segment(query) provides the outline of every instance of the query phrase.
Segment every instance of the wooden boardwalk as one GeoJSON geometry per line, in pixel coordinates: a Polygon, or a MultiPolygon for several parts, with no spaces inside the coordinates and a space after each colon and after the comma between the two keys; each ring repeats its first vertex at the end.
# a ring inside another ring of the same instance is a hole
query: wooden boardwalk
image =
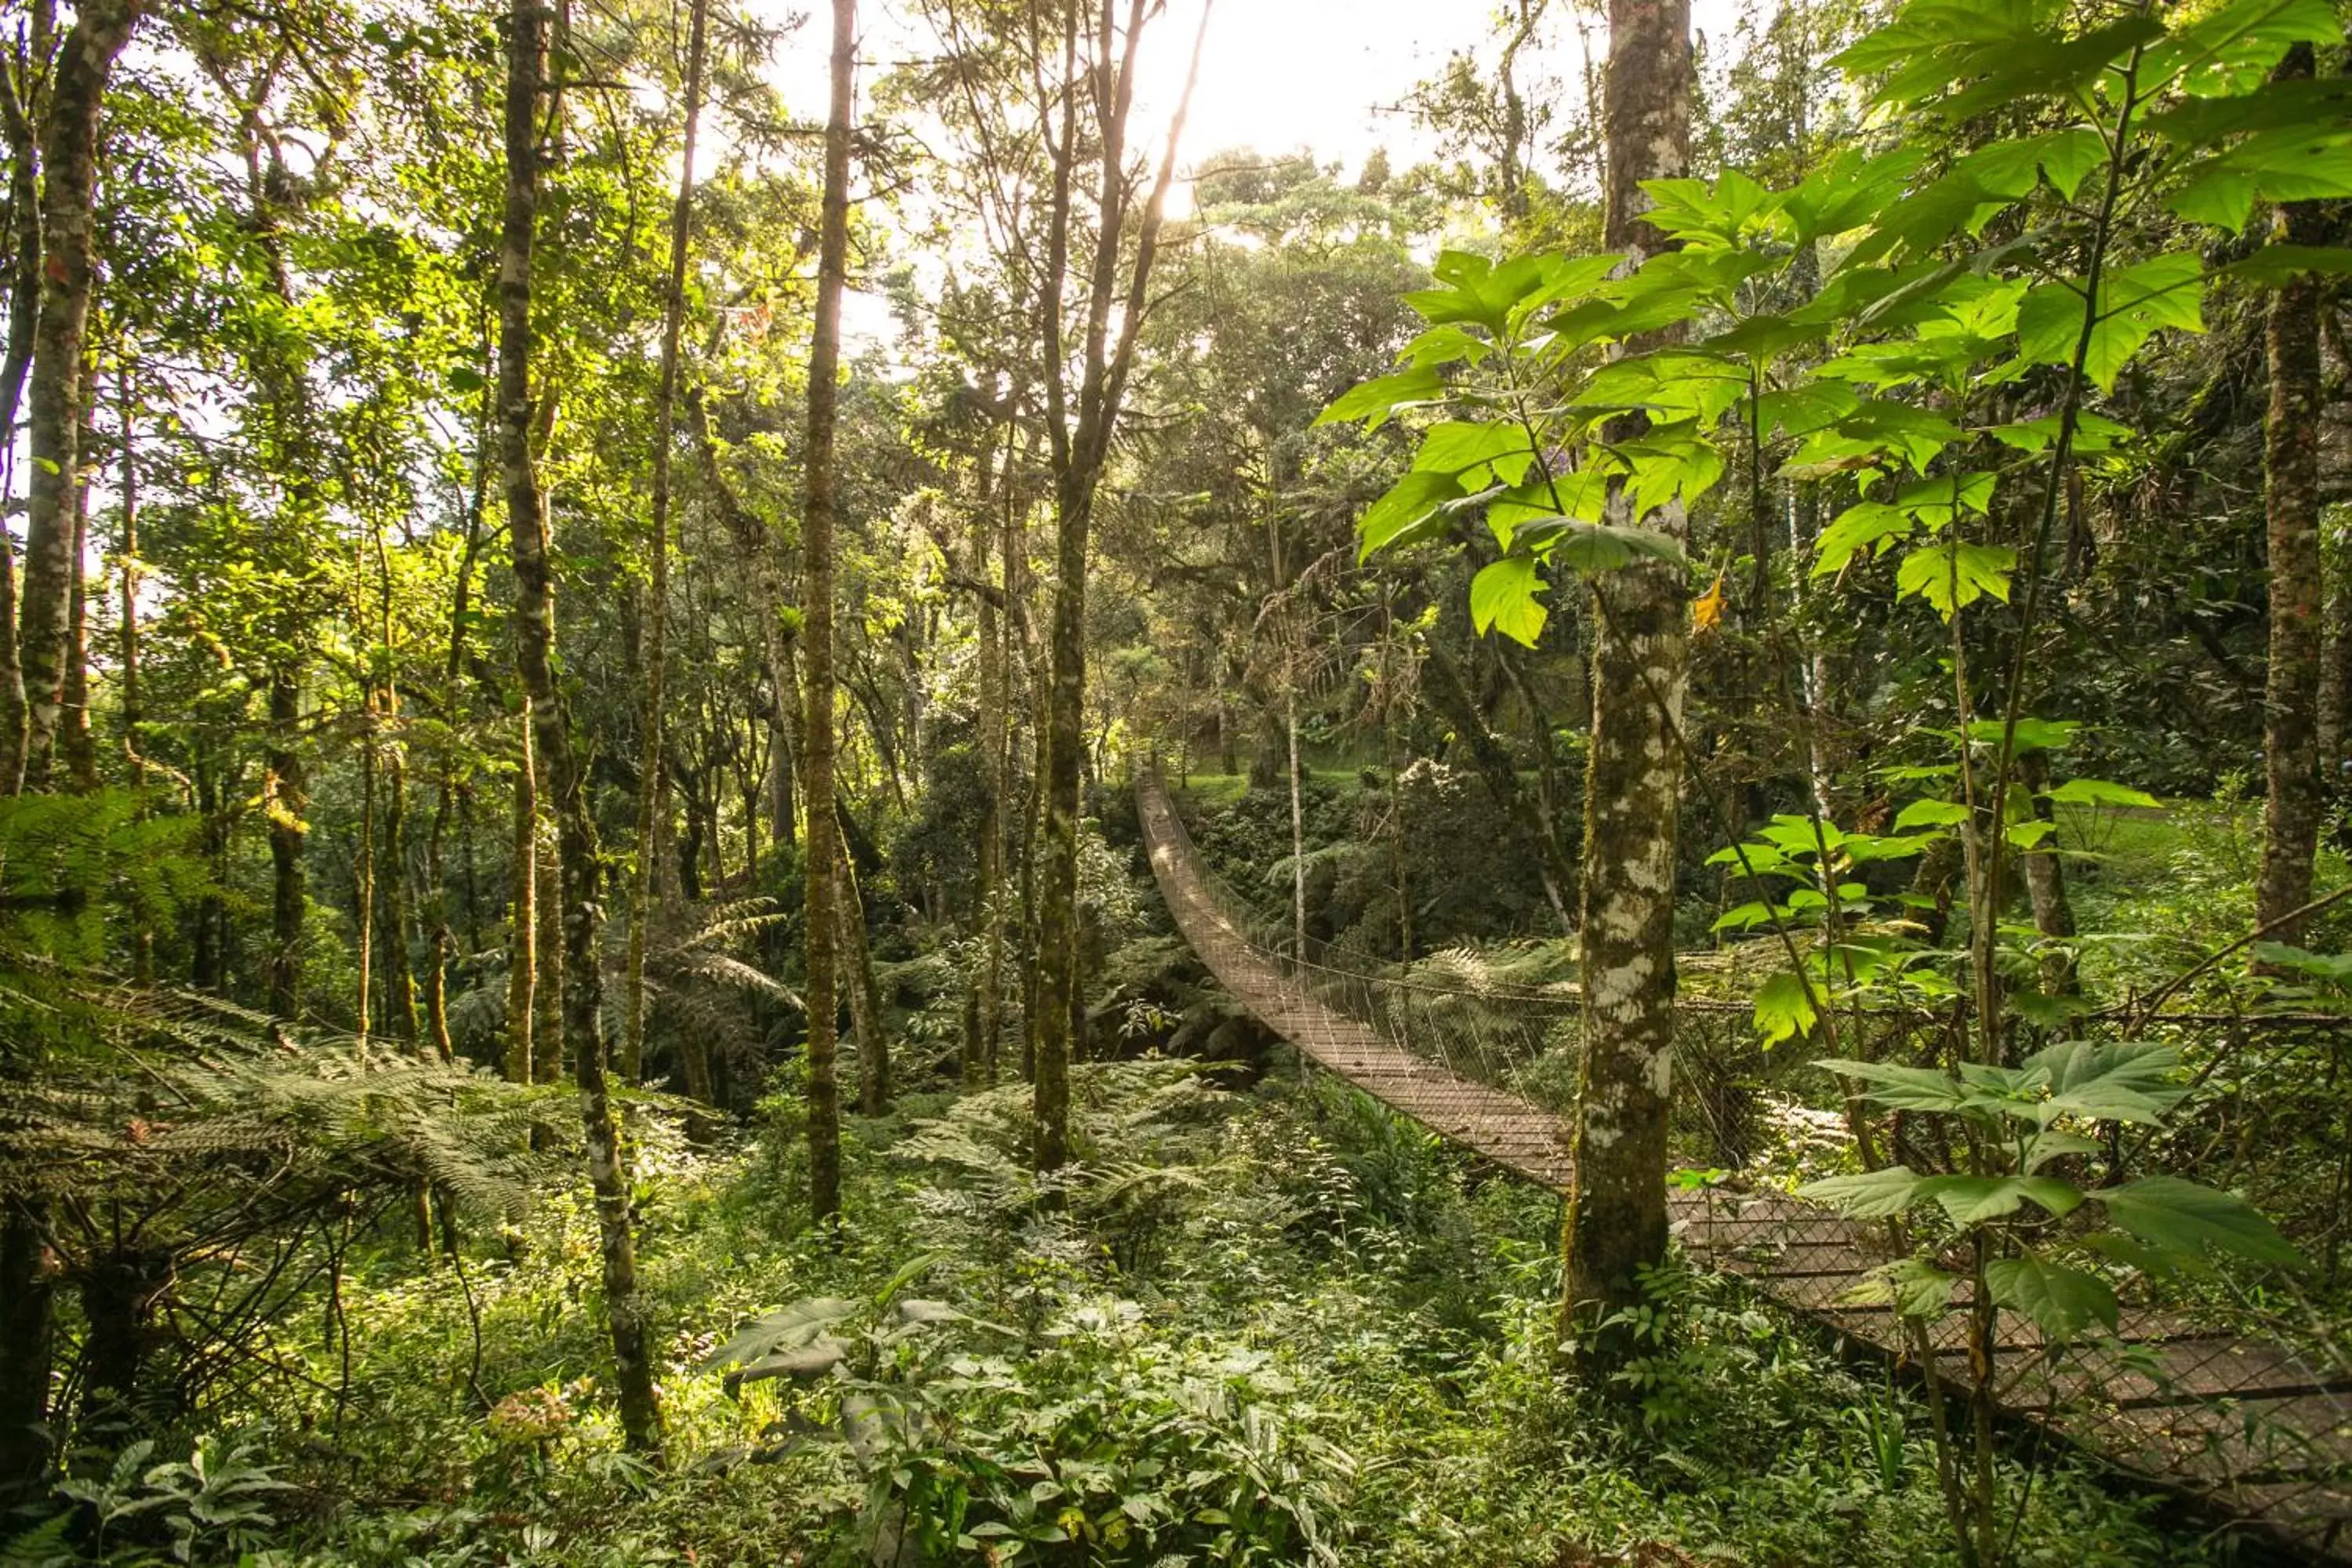
{"type": "MultiPolygon", "coordinates": [[[[2126,1311],[2118,1342],[2049,1356],[2033,1325],[2005,1313],[1994,1378],[2000,1405],[2143,1480],[2187,1495],[2245,1531],[2311,1560],[2352,1564],[2352,1373],[2273,1344],[2206,1331],[2168,1313],[2126,1311]]],[[[1551,1190],[1565,1192],[1572,1172],[1567,1125],[1557,1116],[1500,1089],[1471,1080],[1324,1003],[1313,984],[1236,923],[1213,889],[1161,779],[1148,772],[1138,784],[1139,817],[1156,881],[1179,930],[1222,986],[1309,1058],[1448,1140],[1551,1190]]],[[[1783,1194],[1712,1189],[1669,1199],[1675,1233],[1695,1261],[1751,1279],[1764,1293],[1864,1349],[1915,1363],[1892,1312],[1843,1300],[1861,1275],[1886,1259],[1876,1232],[1783,1194]]],[[[1940,1324],[1937,1372],[1955,1384],[1972,1380],[1957,1316],[1940,1324]]]]}

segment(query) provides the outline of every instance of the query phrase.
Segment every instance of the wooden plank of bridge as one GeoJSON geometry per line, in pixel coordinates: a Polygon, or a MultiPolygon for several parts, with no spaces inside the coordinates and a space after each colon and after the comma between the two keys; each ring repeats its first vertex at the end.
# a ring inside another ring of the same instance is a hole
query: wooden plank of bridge
{"type": "MultiPolygon", "coordinates": [[[[2116,1343],[2051,1356],[2033,1324],[2006,1310],[1996,1316],[1995,1389],[2004,1408],[2066,1437],[2122,1468],[2198,1497],[2292,1549],[2325,1561],[2352,1563],[2352,1376],[2280,1345],[2210,1333],[2166,1312],[2127,1311],[2116,1343]]],[[[1568,1128],[1559,1118],[1506,1090],[1463,1077],[1328,1005],[1276,955],[1257,946],[1214,898],[1161,781],[1147,773],[1138,784],[1139,812],[1155,879],[1179,930],[1223,986],[1307,1058],[1436,1133],[1551,1190],[1566,1192],[1573,1174],[1568,1128]]],[[[1886,1307],[1855,1300],[1856,1286],[1890,1256],[1879,1231],[1778,1194],[1716,1190],[1671,1194],[1670,1221],[1694,1263],[1742,1276],[1780,1303],[1831,1327],[1848,1341],[1909,1363],[1916,1360],[1903,1328],[1886,1307]]],[[[1928,1343],[1939,1376],[1957,1385],[1974,1381],[1958,1317],[1936,1324],[1928,1343]]]]}

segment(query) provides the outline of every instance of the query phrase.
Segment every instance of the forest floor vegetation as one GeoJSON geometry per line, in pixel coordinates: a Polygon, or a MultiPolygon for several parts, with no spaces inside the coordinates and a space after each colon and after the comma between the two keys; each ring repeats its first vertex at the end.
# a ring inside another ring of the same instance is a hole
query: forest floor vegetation
{"type": "MultiPolygon", "coordinates": [[[[325,1299],[271,1350],[301,1366],[174,1462],[167,1446],[76,1464],[79,1520],[16,1542],[10,1563],[193,1562],[272,1568],[901,1563],[1552,1564],[1610,1562],[1927,1565],[1950,1558],[1919,1404],[1721,1279],[1660,1276],[1651,1343],[1609,1398],[1570,1387],[1554,1354],[1557,1199],[1454,1155],[1342,1084],[1281,1072],[1243,1091],[1178,1063],[1094,1066],[1077,1086],[1089,1144],[1121,1155],[1081,1167],[1049,1207],[1017,1159],[1021,1090],[909,1099],[890,1120],[851,1124],[845,1220],[836,1237],[806,1226],[803,1156],[784,1094],[760,1131],[720,1152],[692,1148],[650,1110],[635,1116],[642,1268],[665,1334],[666,1468],[625,1455],[600,1365],[593,1219],[583,1193],[552,1197],[504,1237],[468,1237],[462,1268],[390,1241],[341,1289],[349,1362],[325,1299]],[[789,1375],[730,1377],[725,1345],[742,1324],[804,1357],[789,1375]]],[[[2034,1487],[2019,1531],[2021,1563],[2140,1565],[2220,1561],[2149,1499],[2120,1496],[2063,1462],[2034,1487]]]]}

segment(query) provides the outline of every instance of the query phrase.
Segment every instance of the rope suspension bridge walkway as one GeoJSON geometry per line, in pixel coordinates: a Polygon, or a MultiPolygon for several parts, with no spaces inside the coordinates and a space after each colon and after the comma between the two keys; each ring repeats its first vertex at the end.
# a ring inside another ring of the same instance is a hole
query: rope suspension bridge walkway
{"type": "MultiPolygon", "coordinates": [[[[1483,976],[1458,988],[1415,980],[1310,944],[1292,953],[1259,931],[1259,918],[1207,868],[1156,771],[1138,778],[1138,816],[1156,881],[1179,931],[1225,991],[1308,1058],[1449,1141],[1549,1190],[1565,1192],[1573,1174],[1568,1126],[1544,1089],[1542,1058],[1577,1016],[1572,986],[1501,984],[1483,976]]],[[[2000,1405],[2137,1477],[2189,1497],[2272,1543],[2319,1562],[2352,1564],[2352,1370],[2273,1343],[2210,1331],[2174,1313],[2126,1310],[2116,1342],[2054,1352],[2030,1322],[2003,1311],[1992,1379],[2000,1405]]],[[[1832,1329],[1851,1345],[1909,1363],[1917,1361],[1891,1310],[1846,1300],[1861,1276],[1888,1260],[1874,1231],[1784,1194],[1710,1188],[1671,1195],[1670,1218],[1693,1263],[1745,1277],[1777,1302],[1832,1329]]],[[[1937,1377],[1957,1388],[1975,1381],[1956,1315],[1931,1339],[1937,1377]]]]}

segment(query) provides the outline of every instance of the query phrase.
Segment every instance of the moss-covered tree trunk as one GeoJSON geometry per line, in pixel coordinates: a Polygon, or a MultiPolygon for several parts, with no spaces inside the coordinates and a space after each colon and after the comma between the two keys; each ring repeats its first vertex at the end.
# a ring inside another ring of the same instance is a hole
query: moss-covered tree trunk
{"type": "MultiPolygon", "coordinates": [[[[67,657],[74,545],[73,508],[85,368],[83,342],[93,282],[91,235],[97,138],[106,83],[140,14],[136,0],[85,0],[56,58],[38,156],[45,180],[38,226],[20,212],[19,235],[38,232],[38,308],[30,347],[26,570],[16,618],[0,626],[0,637],[13,640],[18,668],[0,703],[0,794],[15,795],[24,782],[44,779],[56,733],[67,657]]],[[[33,1500],[44,1493],[51,1455],[47,1420],[52,1366],[52,1285],[47,1207],[32,1194],[0,1194],[0,1502],[33,1500]]],[[[0,1045],[0,1068],[15,1077],[32,1070],[28,1050],[0,1045]]],[[[30,184],[21,154],[31,139],[21,138],[18,184],[30,184]]]]}
{"type": "Polygon", "coordinates": [[[662,344],[656,381],[650,487],[651,570],[644,616],[645,680],[635,855],[631,876],[623,1074],[632,1083],[643,1078],[646,1015],[646,957],[647,923],[652,910],[662,788],[665,684],[669,585],[669,516],[676,405],[688,258],[707,37],[708,0],[694,0],[689,12],[681,173],[672,216],[662,344]]]}
{"type": "Polygon", "coordinates": [[[268,688],[268,744],[265,755],[264,801],[272,865],[271,941],[266,967],[269,1012],[290,1022],[301,1016],[303,964],[302,931],[308,901],[304,864],[305,816],[308,806],[306,776],[297,732],[301,716],[299,679],[290,666],[281,660],[271,667],[268,688]]]}
{"type": "Polygon", "coordinates": [[[107,81],[141,12],[136,0],[88,0],[58,50],[40,153],[43,181],[41,289],[29,377],[26,556],[16,637],[25,706],[24,726],[0,737],[0,786],[38,785],[47,780],[58,732],[68,658],[81,413],[86,397],[85,336],[93,291],[92,226],[98,133],[107,81]]]}
{"type": "MultiPolygon", "coordinates": [[[[1682,567],[1648,561],[1601,579],[1596,591],[1600,617],[1592,664],[1593,716],[1587,778],[1580,928],[1585,1037],[1573,1134],[1575,1174],[1564,1215],[1564,1313],[1570,1327],[1586,1331],[1640,1299],[1639,1272],[1664,1258],[1667,1233],[1664,1184],[1675,987],[1673,937],[1678,808],[1683,770],[1679,728],[1687,677],[1689,607],[1682,567]]],[[[1644,216],[1651,203],[1640,182],[1682,175],[1687,168],[1693,70],[1687,0],[1612,0],[1604,108],[1608,178],[1604,248],[1627,255],[1629,268],[1666,247],[1644,216]]],[[[1609,498],[1609,520],[1687,538],[1687,521],[1677,503],[1639,519],[1622,490],[1609,498]]],[[[1614,1330],[1584,1340],[1587,1371],[1602,1373],[1628,1353],[1627,1336],[1614,1330]]],[[[1670,337],[1671,330],[1628,344],[1642,349],[1670,337]]]]}
{"type": "Polygon", "coordinates": [[[1130,0],[1123,32],[1115,28],[1116,5],[1105,0],[1096,31],[1093,59],[1083,83],[1076,73],[1079,8],[1068,12],[1059,131],[1053,143],[1053,193],[1040,310],[1055,486],[1056,577],[1049,637],[1036,944],[1037,993],[1029,1022],[1034,1069],[1032,1157],[1037,1172],[1057,1171],[1067,1160],[1068,1068],[1075,1041],[1079,978],[1076,860],[1086,740],[1084,730],[1086,589],[1092,514],[1144,314],[1165,205],[1200,59],[1199,36],[1148,203],[1137,226],[1136,250],[1122,289],[1122,239],[1135,208],[1125,149],[1138,56],[1149,14],[1144,0],[1130,0]],[[1082,94],[1095,110],[1094,142],[1099,152],[1092,256],[1076,396],[1068,389],[1063,313],[1071,241],[1076,165],[1082,150],[1076,110],[1082,94]],[[1114,305],[1124,306],[1114,342],[1114,305]]]}
{"type": "Polygon", "coordinates": [[[1002,1017],[1001,970],[1003,941],[1003,804],[1008,785],[1006,728],[1009,649],[1005,640],[1010,620],[991,592],[991,563],[999,531],[993,502],[1001,500],[1009,517],[1012,508],[1012,459],[1017,440],[1017,409],[1007,422],[1005,470],[1002,496],[993,495],[984,478],[991,470],[982,453],[983,488],[972,527],[971,569],[976,586],[978,749],[983,797],[977,825],[977,881],[972,915],[976,947],[968,1028],[961,1071],[967,1087],[994,1082],[1002,1017]]]}
{"type": "Polygon", "coordinates": [[[533,1081],[537,970],[537,914],[536,769],[532,719],[526,698],[518,728],[519,751],[512,800],[512,883],[509,903],[507,1029],[504,1071],[509,1082],[525,1083],[533,1081]]]}
{"type": "Polygon", "coordinates": [[[841,300],[845,288],[856,0],[833,0],[829,107],[824,143],[818,280],[810,362],[803,493],[804,602],[803,609],[807,663],[803,795],[807,804],[805,942],[807,1021],[807,1095],[813,1212],[820,1222],[836,1216],[840,1205],[839,1104],[836,1077],[839,836],[835,800],[834,534],[836,510],[835,460],[841,300]]]}
{"type": "Polygon", "coordinates": [[[559,833],[564,945],[563,1020],[579,1089],[622,1424],[631,1448],[658,1453],[662,1433],[645,1306],[638,1288],[624,1153],[608,1093],[598,950],[598,849],[584,773],[576,755],[554,673],[551,573],[544,500],[538,487],[531,447],[532,268],[539,195],[539,115],[548,14],[535,0],[516,0],[509,18],[507,96],[504,110],[506,180],[499,280],[499,328],[498,396],[503,475],[516,586],[514,613],[519,673],[531,701],[534,741],[547,772],[559,833]]]}
{"type": "MultiPolygon", "coordinates": [[[[2264,492],[2269,575],[2269,640],[2265,695],[2266,795],[2263,846],[2257,891],[2257,919],[2281,942],[2298,941],[2301,923],[2285,919],[2310,900],[2321,799],[2317,734],[2320,685],[2322,577],[2319,531],[2318,438],[2322,410],[2319,277],[2308,272],[2293,275],[2271,296],[2265,330],[2271,395],[2264,420],[2264,492]]],[[[2320,215],[2313,203],[2287,203],[2275,209],[2272,234],[2279,243],[2317,244],[2320,215]]],[[[2315,54],[2310,44],[2296,44],[2278,68],[2278,78],[2309,78],[2315,54]]]]}

